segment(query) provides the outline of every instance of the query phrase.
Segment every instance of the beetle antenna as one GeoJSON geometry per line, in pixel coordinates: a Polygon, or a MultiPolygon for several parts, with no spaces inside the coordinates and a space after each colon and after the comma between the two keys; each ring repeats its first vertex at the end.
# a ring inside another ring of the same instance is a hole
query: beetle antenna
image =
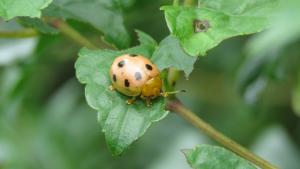
{"type": "Polygon", "coordinates": [[[161,96],[166,97],[170,96],[168,95],[178,94],[176,93],[186,92],[186,90],[176,90],[178,91],[166,92],[161,93],[161,96]]]}

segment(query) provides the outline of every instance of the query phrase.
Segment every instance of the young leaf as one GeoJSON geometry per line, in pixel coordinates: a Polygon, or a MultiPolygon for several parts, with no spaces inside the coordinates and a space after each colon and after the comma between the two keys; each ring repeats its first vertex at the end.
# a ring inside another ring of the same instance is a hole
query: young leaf
{"type": "Polygon", "coordinates": [[[98,120],[104,132],[108,146],[114,155],[119,155],[133,142],[143,135],[152,122],[159,121],[167,115],[167,111],[165,111],[165,102],[164,98],[159,98],[155,99],[150,107],[147,107],[142,100],[138,100],[132,105],[127,105],[125,101],[130,98],[123,95],[116,91],[112,91],[108,88],[111,84],[109,74],[109,70],[114,58],[125,53],[143,54],[145,56],[152,56],[151,49],[147,49],[151,45],[144,39],[148,39],[151,37],[144,36],[145,34],[140,32],[139,35],[143,35],[140,38],[142,41],[141,45],[124,51],[100,50],[95,51],[86,49],[85,48],[80,51],[78,60],[77,60],[75,65],[77,78],[78,78],[80,82],[86,84],[85,93],[88,104],[93,108],[98,111],[98,120]]]}
{"type": "MultiPolygon", "coordinates": [[[[153,38],[146,34],[142,32],[137,30],[136,32],[137,32],[141,46],[137,46],[140,50],[143,49],[144,53],[147,53],[147,56],[151,56],[151,60],[156,64],[161,71],[164,69],[172,67],[185,72],[185,76],[188,77],[191,72],[192,72],[194,63],[197,59],[197,57],[190,56],[184,52],[179,43],[178,39],[173,36],[169,36],[162,40],[158,46],[156,42],[153,38]]],[[[135,49],[133,48],[128,50],[130,54],[130,50],[135,49]]]]}
{"type": "Polygon", "coordinates": [[[188,54],[193,56],[198,55],[205,55],[208,50],[216,46],[225,39],[236,36],[241,35],[249,34],[261,31],[269,25],[269,18],[273,13],[277,5],[278,0],[268,0],[262,1],[254,0],[244,0],[236,2],[233,0],[228,1],[226,0],[220,0],[216,1],[204,1],[199,8],[195,7],[169,6],[165,6],[161,8],[164,12],[168,27],[171,33],[179,39],[184,49],[188,54]]]}
{"type": "MultiPolygon", "coordinates": [[[[154,52],[156,47],[157,47],[157,43],[152,37],[145,33],[141,31],[137,30],[136,31],[136,32],[138,36],[139,41],[141,45],[137,47],[139,48],[143,48],[145,50],[143,51],[147,53],[146,57],[147,56],[152,56],[153,52],[154,52]]],[[[131,50],[133,49],[128,49],[131,50]]]]}
{"type": "Polygon", "coordinates": [[[77,1],[69,0],[54,0],[52,4],[45,11],[45,15],[62,17],[68,19],[73,19],[88,23],[90,24],[99,30],[103,32],[106,41],[117,46],[117,47],[122,49],[128,47],[130,42],[130,37],[123,23],[124,21],[122,15],[121,9],[117,6],[115,4],[113,0],[75,0],[77,1]]]}
{"type": "Polygon", "coordinates": [[[197,169],[256,169],[254,166],[244,159],[236,155],[230,151],[223,148],[217,146],[205,145],[199,145],[194,149],[188,150],[184,150],[184,153],[188,162],[192,168],[197,169]]]}
{"type": "Polygon", "coordinates": [[[53,0],[1,0],[0,5],[0,16],[4,18],[6,20],[8,20],[18,16],[41,17],[41,10],[47,7],[52,1],[53,0]]]}
{"type": "Polygon", "coordinates": [[[194,63],[197,59],[197,57],[191,56],[185,53],[181,47],[178,39],[171,35],[162,40],[158,47],[155,51],[152,57],[153,63],[154,61],[160,70],[171,67],[176,68],[185,72],[185,76],[188,77],[191,72],[192,72],[194,63]]]}

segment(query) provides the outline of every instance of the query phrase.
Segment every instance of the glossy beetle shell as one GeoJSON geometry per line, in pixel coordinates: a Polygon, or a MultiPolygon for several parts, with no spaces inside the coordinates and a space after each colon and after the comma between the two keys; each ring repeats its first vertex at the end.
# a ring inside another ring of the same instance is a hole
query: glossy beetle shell
{"type": "MultiPolygon", "coordinates": [[[[124,54],[124,55],[117,57],[113,62],[110,69],[110,77],[112,82],[112,86],[117,90],[122,93],[128,96],[138,96],[143,93],[140,92],[145,91],[144,94],[147,95],[147,93],[158,93],[153,91],[152,92],[151,83],[149,89],[149,85],[144,84],[149,84],[150,80],[155,77],[159,77],[160,73],[156,66],[148,59],[142,55],[124,54]],[[143,89],[143,87],[148,87],[146,88],[143,89]]],[[[160,78],[156,78],[155,84],[156,88],[155,90],[161,90],[161,86],[162,86],[160,78]]]]}

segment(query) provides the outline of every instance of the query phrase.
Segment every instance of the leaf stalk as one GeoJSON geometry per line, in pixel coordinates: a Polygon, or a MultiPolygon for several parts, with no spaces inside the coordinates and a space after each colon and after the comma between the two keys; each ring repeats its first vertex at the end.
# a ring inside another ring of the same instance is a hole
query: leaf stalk
{"type": "Polygon", "coordinates": [[[90,49],[97,49],[99,48],[82,35],[76,30],[69,25],[64,21],[60,19],[50,19],[49,24],[58,29],[62,33],[71,39],[79,45],[82,46],[84,46],[90,49]]]}
{"type": "Polygon", "coordinates": [[[25,29],[14,31],[7,31],[3,32],[5,31],[0,32],[0,38],[28,38],[38,36],[38,32],[36,30],[29,28],[25,28],[25,29]]]}

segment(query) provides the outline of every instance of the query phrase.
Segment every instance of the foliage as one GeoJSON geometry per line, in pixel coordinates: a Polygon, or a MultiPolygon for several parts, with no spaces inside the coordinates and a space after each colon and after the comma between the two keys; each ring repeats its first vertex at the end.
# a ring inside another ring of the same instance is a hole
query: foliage
{"type": "Polygon", "coordinates": [[[199,145],[201,146],[197,146],[195,149],[189,150],[184,150],[184,153],[186,157],[188,162],[191,166],[192,168],[197,169],[211,169],[236,168],[251,169],[255,169],[255,167],[245,160],[241,158],[229,151],[223,148],[215,146],[203,145],[199,145]]]}
{"type": "Polygon", "coordinates": [[[75,0],[77,1],[71,0],[54,0],[52,4],[46,9],[45,14],[47,16],[51,16],[62,17],[68,19],[73,19],[88,23],[90,24],[99,30],[102,31],[105,36],[105,38],[109,43],[113,43],[115,45],[119,48],[124,48],[128,47],[130,42],[130,38],[125,28],[123,23],[122,10],[119,6],[117,6],[115,0],[75,0]],[[110,19],[103,19],[108,18],[110,19]]]}
{"type": "Polygon", "coordinates": [[[182,50],[178,39],[170,35],[163,40],[161,42],[158,47],[155,51],[153,55],[152,59],[160,69],[169,68],[174,68],[185,71],[184,72],[186,77],[188,77],[192,71],[193,70],[193,66],[196,61],[197,58],[189,55],[187,54],[182,50]]]}
{"type": "Polygon", "coordinates": [[[269,25],[269,17],[273,14],[278,2],[277,0],[258,1],[260,0],[253,1],[251,0],[236,1],[219,0],[217,1],[201,1],[201,6],[198,8],[193,7],[171,6],[165,6],[161,8],[165,13],[166,19],[170,32],[174,35],[179,38],[183,47],[187,53],[194,56],[197,55],[205,55],[208,50],[214,47],[225,39],[235,36],[253,33],[261,31],[269,25]],[[239,7],[235,6],[239,2],[239,7]]]}
{"type": "MultiPolygon", "coordinates": [[[[163,98],[160,98],[153,103],[151,107],[146,108],[144,103],[139,99],[135,104],[128,106],[125,101],[129,98],[115,91],[111,91],[108,86],[112,84],[108,75],[110,67],[115,57],[128,52],[126,51],[119,52],[117,51],[93,51],[86,49],[82,49],[78,56],[80,56],[75,66],[77,71],[77,78],[83,83],[87,84],[86,89],[86,98],[90,106],[98,111],[98,119],[106,138],[109,147],[114,155],[118,155],[124,151],[132,142],[143,135],[152,122],[158,121],[167,115],[167,112],[164,110],[165,106],[165,102],[163,98]]],[[[147,53],[143,51],[149,49],[143,44],[148,42],[141,41],[142,45],[128,50],[133,54],[142,54],[147,56],[147,53]]]]}
{"type": "MultiPolygon", "coordinates": [[[[270,81],[278,80],[288,78],[298,78],[298,76],[293,73],[287,73],[290,72],[298,72],[298,60],[296,48],[298,47],[292,45],[296,43],[300,35],[300,27],[298,23],[292,24],[292,16],[296,17],[300,16],[299,11],[294,9],[300,5],[299,1],[290,0],[283,4],[278,9],[276,16],[272,18],[271,27],[273,28],[252,37],[246,45],[246,49],[247,61],[241,67],[237,80],[237,84],[241,92],[245,97],[247,102],[251,104],[258,102],[260,97],[270,81]],[[286,74],[290,74],[290,76],[282,76],[283,71],[286,74]],[[279,36],[277,35],[284,35],[285,36],[279,36]]],[[[297,89],[298,89],[295,85],[295,90],[292,104],[297,113],[298,105],[297,97],[298,94],[297,89]]]]}
{"type": "Polygon", "coordinates": [[[179,45],[175,38],[168,38],[157,47],[157,43],[148,35],[140,31],[137,31],[141,45],[122,51],[103,50],[95,51],[86,49],[82,49],[77,60],[75,67],[77,71],[77,76],[81,83],[86,84],[86,98],[90,106],[98,111],[98,120],[105,134],[108,145],[113,154],[119,155],[121,153],[134,141],[143,135],[152,122],[158,121],[167,115],[165,108],[165,99],[160,98],[153,103],[151,107],[145,107],[145,105],[140,99],[135,104],[128,106],[125,101],[130,98],[114,91],[110,91],[109,86],[111,82],[109,75],[108,77],[110,66],[115,58],[125,53],[140,54],[148,57],[162,70],[172,65],[177,68],[182,68],[188,72],[189,74],[196,57],[189,56],[179,49],[174,51],[174,47],[179,47],[179,45]],[[181,60],[187,61],[182,64],[181,60]]]}
{"type": "Polygon", "coordinates": [[[2,0],[0,3],[0,17],[1,15],[4,19],[8,20],[18,16],[41,17],[41,10],[47,7],[52,1],[53,0],[21,0],[23,1],[15,0],[2,0]]]}
{"type": "MultiPolygon", "coordinates": [[[[282,168],[289,166],[299,166],[296,159],[300,157],[297,147],[300,143],[299,131],[300,93],[299,47],[300,29],[299,24],[294,18],[300,17],[298,0],[281,1],[277,0],[200,0],[197,7],[195,0],[171,6],[172,2],[163,0],[34,0],[0,0],[0,16],[4,21],[0,21],[0,50],[0,168],[56,168],[60,169],[75,168],[147,168],[151,169],[164,168],[187,168],[176,163],[183,163],[184,159],[176,156],[180,149],[193,146],[200,142],[215,144],[206,139],[204,134],[197,134],[178,118],[167,110],[173,100],[160,97],[148,108],[141,99],[129,107],[125,102],[129,97],[108,89],[111,83],[108,74],[109,68],[115,57],[125,53],[142,54],[158,66],[165,85],[170,85],[170,79],[177,82],[174,88],[185,89],[186,93],[175,96],[218,130],[251,149],[253,145],[263,142],[268,145],[253,150],[266,159],[282,168]],[[285,129],[277,132],[286,139],[275,139],[262,131],[268,129],[271,123],[285,129]],[[92,43],[97,47],[109,47],[110,49],[100,49],[94,50],[78,45],[78,39],[92,43]],[[294,156],[291,160],[280,158],[281,153],[269,153],[277,147],[283,147],[286,157],[294,156]],[[12,35],[22,37],[34,36],[28,39],[6,39],[12,35]],[[62,30],[57,20],[69,26],[67,30],[62,30]],[[111,154],[120,155],[126,150],[126,155],[111,158],[111,154]],[[176,71],[174,76],[168,72],[169,68],[176,71]],[[23,36],[24,30],[34,33],[23,36]],[[185,78],[181,78],[179,71],[183,71],[185,78]],[[134,146],[128,147],[138,139],[134,146]],[[275,141],[280,140],[281,146],[275,141]],[[105,149],[106,144],[110,152],[105,149]],[[76,80],[75,75],[82,85],[76,80]],[[263,138],[268,141],[258,139],[263,138]]],[[[256,168],[242,157],[223,148],[204,144],[185,152],[188,163],[194,168],[256,168]]]]}

